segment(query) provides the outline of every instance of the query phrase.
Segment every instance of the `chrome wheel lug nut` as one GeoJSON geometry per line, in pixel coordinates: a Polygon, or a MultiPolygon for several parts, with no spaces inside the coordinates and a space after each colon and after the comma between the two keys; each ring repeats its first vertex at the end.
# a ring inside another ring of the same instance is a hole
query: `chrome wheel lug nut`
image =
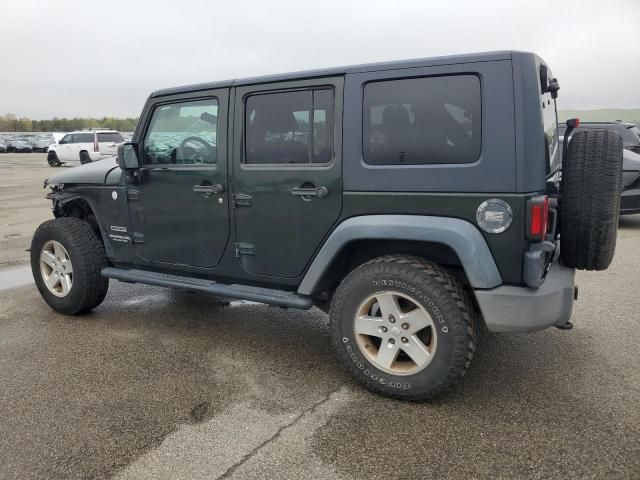
{"type": "Polygon", "coordinates": [[[382,333],[386,333],[388,329],[386,328],[388,327],[382,326],[381,325],[380,330],[382,333]]]}
{"type": "Polygon", "coordinates": [[[402,329],[407,330],[408,330],[410,326],[408,323],[404,323],[401,325],[402,329]]]}
{"type": "Polygon", "coordinates": [[[388,319],[390,323],[395,323],[396,320],[394,316],[393,315],[389,315],[389,319],[388,319]]]}
{"type": "Polygon", "coordinates": [[[389,344],[395,344],[395,340],[392,338],[391,338],[388,340],[389,344]]]}
{"type": "Polygon", "coordinates": [[[408,338],[404,337],[401,338],[402,343],[406,343],[404,344],[408,343],[408,338]]]}

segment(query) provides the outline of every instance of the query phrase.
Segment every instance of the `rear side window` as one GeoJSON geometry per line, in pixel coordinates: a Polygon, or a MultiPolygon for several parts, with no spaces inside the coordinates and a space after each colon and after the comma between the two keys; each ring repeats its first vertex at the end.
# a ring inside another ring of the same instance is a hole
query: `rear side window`
{"type": "Polygon", "coordinates": [[[334,93],[332,89],[318,89],[296,91],[267,93],[252,95],[247,98],[245,108],[245,148],[244,163],[249,164],[323,164],[330,162],[333,157],[334,93]]]}
{"type": "Polygon", "coordinates": [[[473,75],[457,75],[453,76],[429,77],[375,82],[367,84],[364,91],[363,112],[363,153],[365,162],[372,165],[398,165],[451,164],[472,163],[479,158],[481,146],[481,99],[479,78],[473,75]]]}
{"type": "Polygon", "coordinates": [[[124,140],[121,134],[117,133],[98,133],[98,142],[101,143],[105,142],[114,143],[119,143],[124,142],[124,140]]]}
{"type": "Polygon", "coordinates": [[[556,101],[548,91],[548,85],[553,76],[551,72],[546,65],[542,64],[539,67],[541,87],[541,102],[545,147],[546,165],[546,171],[547,175],[554,173],[558,169],[560,160],[558,146],[558,126],[556,106],[556,101]]]}
{"type": "Polygon", "coordinates": [[[93,143],[94,141],[94,134],[92,133],[81,133],[77,134],[73,134],[73,143],[93,143]]]}

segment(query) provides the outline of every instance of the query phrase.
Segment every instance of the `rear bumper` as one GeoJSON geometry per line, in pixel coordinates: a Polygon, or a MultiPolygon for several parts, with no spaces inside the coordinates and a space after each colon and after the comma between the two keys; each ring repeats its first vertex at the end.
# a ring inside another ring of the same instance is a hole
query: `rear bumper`
{"type": "Polygon", "coordinates": [[[631,214],[635,214],[640,213],[640,188],[624,190],[621,194],[620,215],[631,214]]]}
{"type": "Polygon", "coordinates": [[[476,297],[488,329],[493,332],[528,332],[545,329],[551,326],[561,326],[567,324],[571,316],[574,301],[575,287],[575,270],[562,265],[555,259],[542,284],[536,289],[525,287],[503,285],[490,290],[475,290],[476,297]]]}

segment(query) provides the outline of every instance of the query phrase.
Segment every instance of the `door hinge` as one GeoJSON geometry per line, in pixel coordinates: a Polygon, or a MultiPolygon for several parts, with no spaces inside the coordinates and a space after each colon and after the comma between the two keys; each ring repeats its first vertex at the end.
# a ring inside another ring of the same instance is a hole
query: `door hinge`
{"type": "Polygon", "coordinates": [[[236,257],[240,257],[242,255],[247,256],[251,256],[255,255],[255,246],[251,244],[243,242],[238,242],[240,243],[235,243],[235,251],[236,257]]]}
{"type": "Polygon", "coordinates": [[[247,194],[239,193],[237,193],[233,195],[234,206],[237,208],[238,207],[249,207],[251,206],[252,196],[247,194]]]}
{"type": "Polygon", "coordinates": [[[128,201],[138,201],[140,197],[139,195],[140,193],[139,191],[131,188],[127,188],[127,197],[128,201]]]}
{"type": "Polygon", "coordinates": [[[141,244],[145,242],[144,238],[144,234],[136,232],[133,232],[131,235],[131,239],[132,243],[134,243],[141,244]]]}

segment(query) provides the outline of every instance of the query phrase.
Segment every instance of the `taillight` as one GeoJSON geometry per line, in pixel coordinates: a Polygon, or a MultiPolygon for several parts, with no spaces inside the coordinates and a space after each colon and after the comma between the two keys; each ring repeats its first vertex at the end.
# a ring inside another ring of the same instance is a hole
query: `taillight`
{"type": "Polygon", "coordinates": [[[533,240],[538,240],[540,241],[545,239],[547,233],[549,209],[549,199],[545,196],[538,196],[540,197],[535,197],[529,200],[529,228],[528,237],[533,240]]]}
{"type": "Polygon", "coordinates": [[[99,146],[97,134],[95,134],[94,137],[94,152],[99,152],[99,146]]]}

